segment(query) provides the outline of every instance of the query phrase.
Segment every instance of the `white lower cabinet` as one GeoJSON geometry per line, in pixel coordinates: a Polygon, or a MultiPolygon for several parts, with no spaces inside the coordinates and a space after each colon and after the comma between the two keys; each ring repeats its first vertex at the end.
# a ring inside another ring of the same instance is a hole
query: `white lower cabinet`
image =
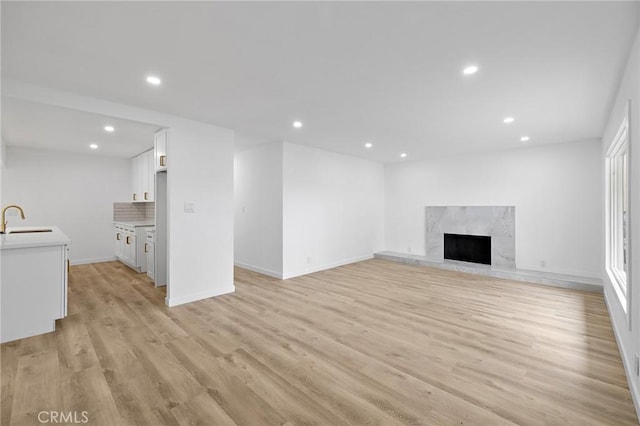
{"type": "Polygon", "coordinates": [[[57,227],[49,227],[53,230],[38,240],[38,236],[26,234],[15,234],[1,235],[0,252],[0,318],[0,343],[3,343],[54,331],[56,320],[67,316],[68,250],[70,241],[57,227]]]}
{"type": "Polygon", "coordinates": [[[141,273],[147,272],[147,257],[145,252],[146,238],[146,232],[149,226],[131,226],[123,224],[115,223],[114,228],[115,254],[116,258],[138,272],[141,273]]]}

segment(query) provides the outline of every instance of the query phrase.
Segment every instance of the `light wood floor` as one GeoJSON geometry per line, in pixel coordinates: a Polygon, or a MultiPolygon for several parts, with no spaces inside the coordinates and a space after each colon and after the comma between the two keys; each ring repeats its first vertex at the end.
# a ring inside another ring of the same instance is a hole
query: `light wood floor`
{"type": "Polygon", "coordinates": [[[169,309],[163,305],[164,290],[154,288],[146,278],[115,262],[72,267],[69,293],[69,316],[57,323],[57,332],[2,345],[1,425],[38,424],[36,417],[41,410],[88,412],[89,424],[122,425],[202,425],[383,424],[467,425],[536,424],[615,425],[638,424],[602,296],[599,295],[372,260],[281,282],[243,269],[236,269],[237,293],[169,309]]]}

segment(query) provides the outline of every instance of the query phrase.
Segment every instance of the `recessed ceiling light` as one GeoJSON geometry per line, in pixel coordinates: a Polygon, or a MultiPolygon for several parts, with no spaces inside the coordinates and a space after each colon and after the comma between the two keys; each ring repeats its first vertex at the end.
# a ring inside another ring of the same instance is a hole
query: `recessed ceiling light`
{"type": "Polygon", "coordinates": [[[465,75],[470,75],[474,74],[478,71],[479,67],[475,65],[471,65],[464,68],[463,73],[465,75]]]}
{"type": "Polygon", "coordinates": [[[371,142],[367,142],[366,144],[365,142],[365,147],[367,148],[371,148],[373,146],[371,142]]]}
{"type": "Polygon", "coordinates": [[[508,117],[504,118],[503,122],[507,124],[509,124],[514,122],[514,118],[512,117],[508,117]]]}
{"type": "Polygon", "coordinates": [[[296,128],[301,128],[303,126],[302,122],[298,121],[294,121],[293,123],[293,127],[296,128]]]}
{"type": "Polygon", "coordinates": [[[92,149],[98,149],[98,145],[94,143],[93,143],[88,146],[92,149]]]}
{"type": "Polygon", "coordinates": [[[523,142],[526,142],[530,140],[530,137],[528,136],[523,136],[519,139],[523,142]]]}
{"type": "Polygon", "coordinates": [[[155,76],[147,76],[146,80],[149,84],[154,85],[156,86],[161,84],[161,80],[159,77],[155,76]]]}
{"type": "Polygon", "coordinates": [[[401,153],[400,156],[402,158],[406,158],[407,156],[407,154],[405,153],[401,153]]]}
{"type": "Polygon", "coordinates": [[[104,130],[108,132],[112,132],[116,129],[112,126],[109,125],[104,127],[104,130]]]}

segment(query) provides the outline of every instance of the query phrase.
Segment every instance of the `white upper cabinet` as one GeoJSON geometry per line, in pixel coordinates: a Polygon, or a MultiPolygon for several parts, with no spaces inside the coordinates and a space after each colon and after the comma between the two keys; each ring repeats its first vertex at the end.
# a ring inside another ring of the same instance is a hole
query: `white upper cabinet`
{"type": "Polygon", "coordinates": [[[162,129],[154,134],[154,171],[163,171],[167,170],[167,156],[168,134],[167,129],[162,129]]]}
{"type": "Polygon", "coordinates": [[[142,182],[143,178],[142,163],[141,156],[137,156],[132,159],[132,201],[138,202],[143,201],[142,194],[143,190],[143,186],[142,182]]]}
{"type": "Polygon", "coordinates": [[[132,159],[132,201],[139,202],[150,202],[155,200],[155,171],[153,166],[154,156],[154,150],[150,150],[137,156],[132,159]]]}

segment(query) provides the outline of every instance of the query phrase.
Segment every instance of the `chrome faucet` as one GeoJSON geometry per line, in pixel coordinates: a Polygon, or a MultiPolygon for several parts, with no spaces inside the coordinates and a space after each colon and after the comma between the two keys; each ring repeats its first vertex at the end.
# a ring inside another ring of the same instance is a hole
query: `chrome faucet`
{"type": "Polygon", "coordinates": [[[21,217],[24,221],[25,217],[23,210],[20,206],[16,205],[9,205],[2,210],[2,215],[0,227],[0,234],[5,234],[6,232],[6,227],[7,223],[5,218],[6,214],[6,211],[11,208],[15,208],[19,210],[20,212],[21,217]]]}

